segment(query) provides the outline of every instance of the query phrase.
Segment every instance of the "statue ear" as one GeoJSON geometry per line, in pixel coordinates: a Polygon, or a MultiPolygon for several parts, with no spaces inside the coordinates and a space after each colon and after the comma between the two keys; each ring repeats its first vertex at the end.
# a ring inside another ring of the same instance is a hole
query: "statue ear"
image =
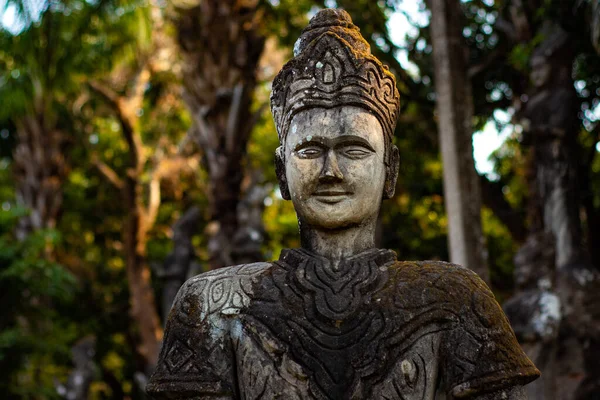
{"type": "Polygon", "coordinates": [[[282,146],[279,146],[275,152],[275,169],[279,184],[281,195],[283,199],[288,200],[292,200],[290,195],[286,177],[285,164],[283,151],[284,151],[282,146]]]}
{"type": "Polygon", "coordinates": [[[388,161],[388,164],[386,168],[386,179],[384,188],[383,199],[389,199],[394,196],[399,170],[399,150],[394,144],[391,149],[390,158],[388,161]]]}

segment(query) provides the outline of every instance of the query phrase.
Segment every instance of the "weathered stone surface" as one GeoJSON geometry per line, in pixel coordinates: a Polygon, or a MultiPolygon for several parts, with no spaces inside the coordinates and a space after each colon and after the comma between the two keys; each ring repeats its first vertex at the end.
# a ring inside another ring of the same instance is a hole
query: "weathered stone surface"
{"type": "Polygon", "coordinates": [[[474,272],[460,266],[442,262],[399,262],[394,251],[374,248],[375,227],[382,199],[393,196],[398,170],[398,150],[391,141],[399,101],[393,76],[368,52],[368,47],[344,11],[325,10],[315,16],[299,41],[297,57],[286,66],[274,85],[273,107],[281,143],[276,155],[276,167],[283,198],[292,200],[298,216],[302,249],[285,250],[277,262],[238,265],[206,273],[189,280],[180,290],[168,320],[160,361],[147,389],[155,399],[432,399],[437,398],[524,399],[522,387],[540,374],[520,348],[504,314],[488,288],[474,272]],[[296,91],[289,86],[302,80],[306,91],[296,91]]]}
{"type": "Polygon", "coordinates": [[[381,125],[386,143],[386,152],[392,148],[391,142],[399,111],[399,94],[393,74],[376,58],[371,54],[370,47],[345,11],[328,9],[315,15],[296,43],[294,50],[295,57],[286,64],[274,80],[271,98],[271,107],[281,144],[285,143],[292,119],[299,112],[313,107],[326,108],[353,105],[367,110],[377,118],[381,125]]]}
{"type": "Polygon", "coordinates": [[[170,315],[160,363],[149,388],[159,399],[162,393],[176,399],[185,395],[269,399],[277,398],[316,399],[433,399],[438,392],[460,398],[524,384],[537,377],[538,372],[520,349],[507,321],[489,289],[472,271],[456,265],[440,262],[397,262],[394,251],[373,249],[342,261],[337,271],[328,260],[304,250],[286,250],[277,262],[251,264],[227,268],[201,275],[188,281],[181,291],[170,315]]]}

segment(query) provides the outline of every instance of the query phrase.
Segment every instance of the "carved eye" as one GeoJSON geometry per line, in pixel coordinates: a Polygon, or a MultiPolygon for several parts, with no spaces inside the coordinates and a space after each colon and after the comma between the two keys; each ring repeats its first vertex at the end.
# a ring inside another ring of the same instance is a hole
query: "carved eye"
{"type": "Polygon", "coordinates": [[[363,158],[373,153],[369,150],[365,148],[357,146],[350,146],[352,147],[347,147],[343,149],[343,154],[347,157],[354,159],[358,159],[363,158]]]}
{"type": "Polygon", "coordinates": [[[322,149],[316,146],[312,146],[310,147],[306,147],[301,149],[296,152],[300,158],[315,158],[319,157],[322,153],[322,149]]]}

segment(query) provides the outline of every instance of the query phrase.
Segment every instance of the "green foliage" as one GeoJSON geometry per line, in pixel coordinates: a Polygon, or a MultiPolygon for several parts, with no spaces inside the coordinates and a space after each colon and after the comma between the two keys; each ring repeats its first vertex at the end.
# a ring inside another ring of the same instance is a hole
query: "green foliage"
{"type": "Polygon", "coordinates": [[[8,396],[18,396],[24,398],[48,398],[57,397],[54,393],[54,379],[65,379],[69,366],[69,353],[70,343],[77,338],[77,329],[69,319],[68,309],[79,293],[76,279],[64,267],[45,258],[47,246],[57,246],[60,242],[60,235],[55,231],[39,231],[30,235],[23,241],[17,241],[12,235],[17,219],[27,211],[18,209],[0,210],[0,289],[3,311],[0,315],[0,368],[2,375],[0,382],[0,391],[8,396]]]}
{"type": "Polygon", "coordinates": [[[300,246],[300,240],[297,220],[294,208],[291,201],[282,200],[278,191],[275,191],[268,199],[263,219],[268,236],[265,252],[267,259],[277,259],[282,249],[287,248],[296,248],[300,246]]]}
{"type": "Polygon", "coordinates": [[[485,207],[482,210],[482,228],[486,238],[490,268],[490,281],[498,301],[501,304],[510,297],[514,290],[514,286],[513,271],[514,267],[513,262],[513,257],[518,249],[519,245],[516,241],[512,240],[510,233],[507,229],[493,213],[492,211],[485,207]]]}
{"type": "MultiPolygon", "coordinates": [[[[102,80],[115,70],[125,72],[150,50],[148,46],[151,31],[147,2],[101,0],[97,2],[74,1],[53,3],[42,10],[38,20],[25,25],[24,29],[16,34],[0,30],[0,96],[7,100],[0,111],[0,130],[8,129],[9,137],[0,136],[0,294],[9,312],[0,314],[0,392],[3,398],[56,398],[55,381],[65,382],[71,368],[70,347],[81,337],[92,334],[97,337],[97,362],[110,384],[94,384],[89,398],[108,398],[121,392],[134,396],[132,381],[136,366],[129,335],[128,297],[121,238],[124,215],[120,194],[101,176],[92,162],[95,154],[123,176],[127,175],[125,147],[118,123],[87,98],[84,82],[90,79],[102,80]],[[14,183],[10,178],[10,159],[19,117],[33,113],[42,113],[48,126],[56,126],[68,136],[65,154],[71,167],[62,189],[64,209],[56,230],[34,233],[21,242],[15,240],[11,233],[19,216],[14,207],[14,183]],[[44,259],[47,247],[52,247],[57,263],[44,259]]],[[[189,118],[180,99],[175,97],[173,88],[177,78],[171,73],[155,74],[147,91],[141,123],[148,152],[154,152],[166,136],[180,138],[189,126],[189,118]]],[[[151,263],[161,263],[170,249],[169,227],[175,220],[178,208],[207,202],[193,176],[186,176],[179,182],[166,182],[163,191],[163,206],[159,211],[158,221],[149,238],[149,255],[151,263]]]]}
{"type": "Polygon", "coordinates": [[[291,49],[295,41],[299,36],[301,31],[306,25],[308,21],[308,14],[319,2],[312,0],[261,0],[260,4],[265,14],[265,19],[264,30],[265,34],[278,38],[281,44],[287,48],[291,49]]]}

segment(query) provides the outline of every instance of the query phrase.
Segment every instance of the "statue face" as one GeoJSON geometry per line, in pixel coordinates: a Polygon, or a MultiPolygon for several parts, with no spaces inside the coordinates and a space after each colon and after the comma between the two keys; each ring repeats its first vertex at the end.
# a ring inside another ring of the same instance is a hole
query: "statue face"
{"type": "Polygon", "coordinates": [[[542,87],[550,81],[551,75],[552,70],[550,65],[544,57],[538,56],[534,56],[531,61],[531,71],[530,78],[533,85],[538,88],[542,87]]]}
{"type": "Polygon", "coordinates": [[[331,109],[313,108],[300,112],[293,119],[284,145],[285,163],[285,177],[291,198],[300,221],[315,227],[334,229],[359,225],[371,218],[376,218],[381,204],[386,176],[384,160],[385,146],[382,128],[376,117],[361,108],[350,106],[342,106],[331,109]]]}

